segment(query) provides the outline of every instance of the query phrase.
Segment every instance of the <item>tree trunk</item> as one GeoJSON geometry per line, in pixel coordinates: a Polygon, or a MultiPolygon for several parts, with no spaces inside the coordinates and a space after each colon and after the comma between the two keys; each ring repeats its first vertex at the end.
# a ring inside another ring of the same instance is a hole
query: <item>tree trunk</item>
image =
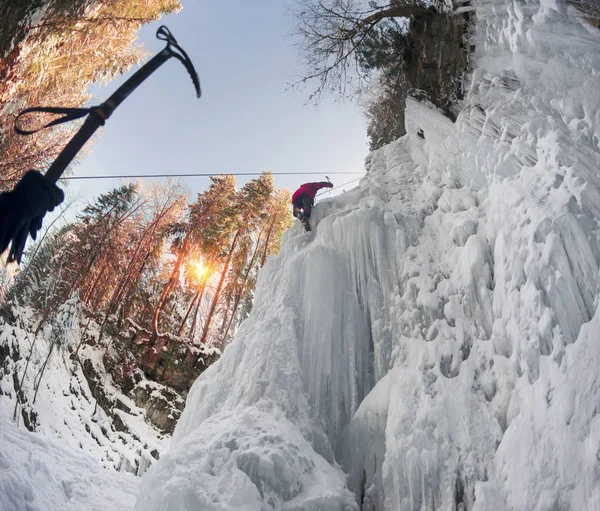
{"type": "Polygon", "coordinates": [[[265,246],[263,254],[261,260],[261,268],[264,266],[268,253],[269,242],[277,215],[274,215],[273,219],[269,228],[266,241],[265,242],[265,246]]]}
{"type": "Polygon", "coordinates": [[[94,281],[90,285],[84,295],[83,301],[88,305],[89,305],[92,297],[95,291],[97,286],[104,274],[109,265],[108,261],[106,261],[94,281]]]}
{"type": "Polygon", "coordinates": [[[192,326],[191,324],[190,330],[188,335],[188,339],[193,342],[193,337],[196,328],[199,311],[201,304],[201,298],[196,302],[196,306],[193,315],[192,326]]]}
{"type": "Polygon", "coordinates": [[[202,215],[190,228],[184,239],[180,253],[177,258],[176,263],[170,278],[161,295],[153,313],[152,322],[152,339],[156,339],[159,335],[158,328],[159,316],[174,285],[190,245],[190,240],[192,232],[196,229],[212,210],[212,203],[202,215]]]}
{"type": "Polygon", "coordinates": [[[32,14],[43,5],[42,0],[21,0],[19,1],[4,1],[0,3],[0,56],[4,56],[0,64],[0,81],[3,85],[12,68],[11,63],[17,62],[20,51],[20,46],[27,37],[29,30],[23,22],[32,14]]]}
{"type": "Polygon", "coordinates": [[[236,233],[232,242],[217,288],[211,304],[210,310],[205,322],[201,338],[201,343],[206,345],[208,334],[217,306],[230,264],[241,233],[241,226],[236,233]]]}
{"type": "Polygon", "coordinates": [[[148,251],[141,265],[132,279],[128,285],[124,290],[116,305],[115,309],[115,313],[119,315],[119,328],[121,327],[121,323],[125,315],[125,306],[128,300],[130,292],[131,292],[132,284],[135,280],[135,278],[140,278],[144,271],[151,254],[152,252],[148,251]]]}
{"type": "Polygon", "coordinates": [[[233,307],[226,328],[222,337],[222,343],[224,344],[226,340],[230,330],[236,314],[240,302],[244,292],[248,277],[250,269],[250,267],[248,272],[244,278],[241,287],[239,291],[236,295],[233,307]]]}
{"type": "MultiPolygon", "coordinates": [[[[146,231],[140,241],[131,259],[119,284],[115,289],[110,300],[111,303],[119,303],[121,297],[125,292],[129,286],[130,283],[137,274],[136,268],[139,263],[139,256],[143,246],[145,252],[147,250],[145,241],[146,231]]],[[[144,255],[144,260],[145,262],[146,255],[144,255]]]]}
{"type": "MultiPolygon", "coordinates": [[[[76,277],[67,296],[71,296],[78,287],[80,287],[96,261],[102,256],[104,252],[102,248],[108,239],[110,234],[114,228],[118,229],[118,227],[129,215],[134,213],[140,206],[140,202],[131,204],[129,208],[122,213],[122,215],[114,219],[114,224],[111,226],[107,226],[102,239],[92,251],[91,249],[92,255],[85,270],[81,271],[76,277]]],[[[101,225],[108,216],[117,206],[115,205],[95,223],[89,234],[98,226],[101,225]]]]}
{"type": "Polygon", "coordinates": [[[119,304],[123,295],[126,295],[131,284],[141,273],[141,269],[135,269],[139,266],[144,267],[148,259],[153,239],[162,219],[174,208],[175,202],[160,212],[146,229],[143,233],[129,264],[125,272],[125,276],[120,285],[116,288],[110,301],[119,304]],[[141,259],[141,265],[138,264],[141,259]]]}
{"type": "MultiPolygon", "coordinates": [[[[233,308],[222,339],[223,344],[227,338],[233,322],[247,283],[248,278],[257,258],[260,247],[260,240],[264,231],[264,226],[263,226],[257,240],[255,249],[249,264],[246,269],[245,275],[239,291],[236,296],[233,308]]],[[[265,243],[268,244],[269,239],[275,221],[276,215],[271,222],[265,243]]]]}
{"type": "Polygon", "coordinates": [[[392,5],[385,8],[372,14],[360,21],[359,26],[361,28],[368,25],[375,24],[384,19],[400,17],[409,18],[413,15],[424,10],[422,6],[396,5],[392,5]]]}
{"type": "Polygon", "coordinates": [[[182,320],[177,332],[177,336],[181,336],[183,330],[193,308],[198,300],[201,300],[203,293],[204,293],[205,285],[202,286],[195,294],[191,301],[184,318],[182,320]]]}
{"type": "Polygon", "coordinates": [[[43,236],[39,240],[33,253],[25,269],[21,275],[21,278],[24,279],[27,275],[29,271],[30,267],[32,267],[36,257],[39,250],[42,246],[48,234],[55,223],[63,217],[66,212],[72,205],[75,201],[70,201],[60,212],[45,229],[43,236]]]}
{"type": "Polygon", "coordinates": [[[189,239],[191,235],[191,230],[186,236],[184,242],[178,255],[175,264],[168,282],[163,291],[154,309],[152,320],[152,329],[153,339],[159,335],[158,328],[159,317],[170,293],[174,287],[178,277],[189,247],[189,239]]]}

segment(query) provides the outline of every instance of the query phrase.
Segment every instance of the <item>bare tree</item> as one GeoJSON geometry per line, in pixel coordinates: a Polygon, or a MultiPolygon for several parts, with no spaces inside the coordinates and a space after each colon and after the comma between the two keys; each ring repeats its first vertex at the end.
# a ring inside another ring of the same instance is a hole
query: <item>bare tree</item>
{"type": "Polygon", "coordinates": [[[298,24],[296,31],[302,40],[301,46],[307,70],[306,75],[297,83],[316,82],[317,86],[309,99],[318,98],[322,92],[329,90],[346,96],[348,85],[353,78],[364,79],[365,73],[361,66],[359,51],[361,46],[381,22],[397,18],[408,18],[426,9],[419,0],[391,0],[381,5],[374,1],[354,0],[299,0],[291,10],[298,24]]]}

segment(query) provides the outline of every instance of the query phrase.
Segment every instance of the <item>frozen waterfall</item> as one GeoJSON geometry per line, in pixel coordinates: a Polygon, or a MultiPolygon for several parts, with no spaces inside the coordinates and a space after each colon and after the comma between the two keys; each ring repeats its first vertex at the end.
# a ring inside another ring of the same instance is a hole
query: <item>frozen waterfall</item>
{"type": "Polygon", "coordinates": [[[353,191],[320,202],[314,210],[314,231],[306,234],[297,224],[286,235],[280,253],[268,260],[259,278],[253,312],[222,357],[195,382],[169,451],[144,477],[135,510],[380,510],[397,511],[450,510],[600,510],[600,315],[598,311],[600,243],[600,31],[584,22],[574,7],[548,0],[532,2],[474,0],[476,25],[472,43],[476,48],[464,106],[455,124],[427,105],[410,100],[407,106],[407,136],[367,157],[367,175],[353,191]]]}

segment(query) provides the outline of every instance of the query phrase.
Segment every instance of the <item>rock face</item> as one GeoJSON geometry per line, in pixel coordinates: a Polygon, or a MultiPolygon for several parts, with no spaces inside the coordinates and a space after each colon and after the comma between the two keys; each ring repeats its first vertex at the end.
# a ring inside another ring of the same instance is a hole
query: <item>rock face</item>
{"type": "Polygon", "coordinates": [[[131,337],[128,342],[130,346],[136,346],[136,359],[135,363],[144,373],[147,378],[172,388],[179,392],[187,393],[198,376],[220,357],[221,352],[217,348],[191,344],[188,339],[172,335],[167,333],[159,335],[157,340],[152,340],[152,333],[144,329],[131,327],[130,332],[131,337]]]}
{"type": "Polygon", "coordinates": [[[154,383],[149,381],[142,381],[132,392],[135,403],[146,411],[146,416],[155,427],[165,434],[172,434],[184,408],[185,402],[183,398],[171,389],[154,383]]]}
{"type": "Polygon", "coordinates": [[[1,384],[0,387],[0,397],[6,393],[11,397],[11,393],[15,393],[23,404],[18,410],[25,426],[29,431],[34,431],[38,424],[38,416],[36,412],[27,401],[24,393],[21,388],[19,375],[16,369],[16,363],[22,358],[18,347],[10,341],[10,334],[7,328],[5,327],[4,335],[0,336],[0,381],[5,377],[9,377],[12,381],[12,390],[3,391],[1,384]]]}
{"type": "Polygon", "coordinates": [[[468,60],[470,49],[468,38],[469,17],[467,13],[456,15],[437,14],[432,12],[422,14],[411,20],[411,45],[406,57],[405,69],[407,81],[410,87],[417,89],[416,95],[426,98],[439,108],[454,121],[456,117],[454,106],[463,96],[462,78],[468,67],[468,60]]]}
{"type": "Polygon", "coordinates": [[[89,316],[79,319],[85,327],[70,344],[58,342],[51,323],[35,337],[32,329],[40,322],[36,316],[33,320],[24,313],[7,309],[0,312],[0,402],[0,420],[17,409],[19,419],[29,431],[43,429],[55,431],[68,423],[70,432],[79,442],[82,449],[95,449],[105,465],[140,475],[158,458],[168,437],[172,434],[184,408],[187,390],[197,376],[218,357],[220,351],[206,347],[178,347],[175,337],[160,353],[159,375],[163,382],[171,381],[178,384],[178,389],[145,379],[143,373],[130,349],[134,341],[130,332],[104,331],[104,341],[100,342],[102,327],[89,316]],[[12,326],[20,316],[28,319],[19,326],[12,326]],[[45,366],[49,368],[40,388],[42,370],[45,366]],[[35,353],[31,355],[31,340],[36,338],[35,353]],[[34,401],[39,387],[41,391],[37,407],[34,401]],[[44,411],[53,408],[53,413],[44,415],[44,411]]]}
{"type": "Polygon", "coordinates": [[[410,31],[407,36],[407,46],[402,56],[403,77],[374,103],[378,107],[370,109],[370,124],[367,129],[371,141],[370,150],[377,149],[406,134],[405,121],[405,103],[407,94],[419,100],[426,99],[437,107],[449,118],[454,121],[461,107],[463,95],[463,78],[468,70],[471,47],[469,41],[469,35],[471,26],[468,12],[451,15],[428,10],[414,15],[410,21],[410,31]]]}
{"type": "MultiPolygon", "coordinates": [[[[142,380],[131,389],[126,392],[121,388],[126,398],[131,398],[137,407],[144,408],[146,419],[163,434],[172,434],[186,402],[181,395],[172,389],[152,381],[142,380]]],[[[93,396],[100,406],[112,419],[116,429],[120,431],[129,432],[127,425],[123,422],[120,412],[136,416],[141,411],[137,411],[131,405],[131,401],[111,397],[103,385],[104,378],[96,372],[90,360],[85,360],[82,364],[85,376],[93,396]]]]}

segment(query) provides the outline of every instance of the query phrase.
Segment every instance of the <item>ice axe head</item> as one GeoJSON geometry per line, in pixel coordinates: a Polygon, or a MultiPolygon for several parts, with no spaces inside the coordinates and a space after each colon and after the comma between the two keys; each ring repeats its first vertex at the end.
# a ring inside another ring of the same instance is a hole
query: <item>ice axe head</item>
{"type": "Polygon", "coordinates": [[[184,65],[190,76],[193,82],[198,99],[201,97],[201,89],[198,75],[188,55],[178,44],[176,40],[167,27],[163,25],[158,28],[156,36],[159,40],[167,41],[167,47],[166,49],[170,55],[178,59],[184,65]]]}

